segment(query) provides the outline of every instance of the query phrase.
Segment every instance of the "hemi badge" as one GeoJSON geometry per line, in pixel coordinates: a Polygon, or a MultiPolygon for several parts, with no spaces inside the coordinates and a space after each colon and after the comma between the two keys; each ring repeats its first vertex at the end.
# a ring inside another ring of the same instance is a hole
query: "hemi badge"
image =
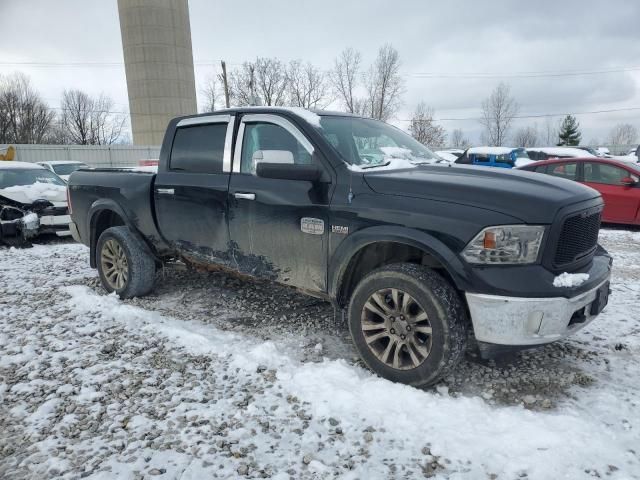
{"type": "Polygon", "coordinates": [[[341,234],[345,234],[345,235],[349,233],[349,229],[348,226],[332,225],[332,233],[341,234]]]}

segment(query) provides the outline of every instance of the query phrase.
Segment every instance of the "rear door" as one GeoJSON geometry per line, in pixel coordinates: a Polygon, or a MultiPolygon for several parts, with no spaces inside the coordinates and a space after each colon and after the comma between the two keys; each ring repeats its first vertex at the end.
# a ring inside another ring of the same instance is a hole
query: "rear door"
{"type": "Polygon", "coordinates": [[[186,256],[202,263],[218,263],[227,264],[227,257],[229,238],[227,219],[227,208],[228,186],[231,167],[231,149],[235,116],[225,115],[212,115],[183,119],[177,124],[167,168],[157,173],[154,196],[159,230],[167,242],[186,256]]]}
{"type": "Polygon", "coordinates": [[[583,183],[599,191],[603,198],[605,205],[603,215],[603,220],[607,222],[631,223],[635,222],[638,212],[640,200],[640,190],[636,185],[628,186],[621,183],[622,178],[629,177],[639,178],[625,169],[607,163],[595,162],[585,162],[583,165],[583,183]]]}
{"type": "MultiPolygon", "coordinates": [[[[288,180],[256,177],[256,162],[261,158],[288,158],[291,162],[307,164],[314,162],[322,162],[314,152],[314,147],[300,130],[286,118],[271,114],[247,114],[242,117],[236,141],[233,170],[229,190],[229,224],[233,259],[240,271],[254,276],[272,279],[287,284],[312,291],[326,291],[326,280],[328,241],[328,212],[330,184],[299,180],[288,180]]],[[[320,164],[326,173],[329,166],[320,164]]]]}

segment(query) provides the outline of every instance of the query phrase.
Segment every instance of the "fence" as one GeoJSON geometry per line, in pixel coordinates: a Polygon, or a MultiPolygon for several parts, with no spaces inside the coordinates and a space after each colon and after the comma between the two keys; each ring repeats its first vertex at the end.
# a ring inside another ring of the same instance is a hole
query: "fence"
{"type": "MultiPolygon", "coordinates": [[[[54,145],[32,144],[15,144],[15,161],[29,162],[33,163],[47,161],[80,161],[95,167],[118,167],[137,166],[141,160],[158,159],[160,152],[160,146],[144,146],[122,145],[100,146],[78,145],[54,145]]],[[[4,151],[9,145],[0,145],[0,152],[4,151]]]]}

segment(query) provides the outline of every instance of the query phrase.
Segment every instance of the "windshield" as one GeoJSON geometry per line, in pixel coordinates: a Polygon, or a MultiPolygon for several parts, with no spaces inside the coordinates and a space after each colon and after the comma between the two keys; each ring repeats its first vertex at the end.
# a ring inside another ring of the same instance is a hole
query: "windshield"
{"type": "Polygon", "coordinates": [[[15,186],[20,186],[31,185],[37,183],[44,183],[65,186],[66,184],[56,174],[44,169],[8,169],[2,168],[0,171],[0,188],[5,188],[15,186]]]}
{"type": "Polygon", "coordinates": [[[372,168],[379,167],[400,168],[411,167],[418,164],[442,162],[440,158],[423,145],[404,132],[383,122],[371,119],[343,116],[322,116],[320,130],[324,136],[338,152],[346,163],[352,166],[362,168],[372,168]]]}
{"type": "Polygon", "coordinates": [[[515,155],[517,159],[530,159],[530,158],[526,150],[522,149],[519,149],[515,150],[515,155]]]}
{"type": "Polygon", "coordinates": [[[75,171],[81,168],[87,167],[87,164],[75,163],[69,163],[67,164],[58,164],[52,165],[54,172],[59,175],[69,175],[75,171]]]}

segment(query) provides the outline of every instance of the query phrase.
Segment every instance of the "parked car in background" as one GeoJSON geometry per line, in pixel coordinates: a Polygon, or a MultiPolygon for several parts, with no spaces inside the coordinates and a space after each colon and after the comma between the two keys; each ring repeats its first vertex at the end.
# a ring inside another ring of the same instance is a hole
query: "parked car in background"
{"type": "Polygon", "coordinates": [[[13,161],[9,162],[0,162],[0,243],[12,245],[21,245],[37,235],[47,233],[53,233],[59,236],[66,236],[70,235],[69,225],[70,221],[66,193],[66,185],[62,179],[52,172],[37,164],[13,161]]]}
{"type": "Polygon", "coordinates": [[[575,159],[561,159],[542,161],[520,168],[524,170],[533,171],[582,183],[597,190],[603,197],[605,204],[602,221],[610,223],[640,225],[640,167],[636,164],[613,159],[595,158],[579,158],[575,159]]]}
{"type": "Polygon", "coordinates": [[[498,147],[470,147],[454,162],[458,164],[469,164],[483,166],[505,168],[512,168],[515,166],[523,166],[532,162],[524,148],[498,147]]]}
{"type": "Polygon", "coordinates": [[[47,161],[43,162],[38,162],[38,165],[40,165],[54,173],[67,182],[71,173],[81,168],[88,168],[89,166],[83,162],[75,161],[47,161]]]}
{"type": "Polygon", "coordinates": [[[526,149],[530,159],[536,161],[560,158],[574,158],[597,157],[597,155],[591,153],[581,147],[531,147],[526,149]]]}
{"type": "Polygon", "coordinates": [[[461,149],[447,149],[443,150],[435,151],[435,152],[439,157],[448,162],[452,163],[456,161],[465,151],[461,149]]]}

